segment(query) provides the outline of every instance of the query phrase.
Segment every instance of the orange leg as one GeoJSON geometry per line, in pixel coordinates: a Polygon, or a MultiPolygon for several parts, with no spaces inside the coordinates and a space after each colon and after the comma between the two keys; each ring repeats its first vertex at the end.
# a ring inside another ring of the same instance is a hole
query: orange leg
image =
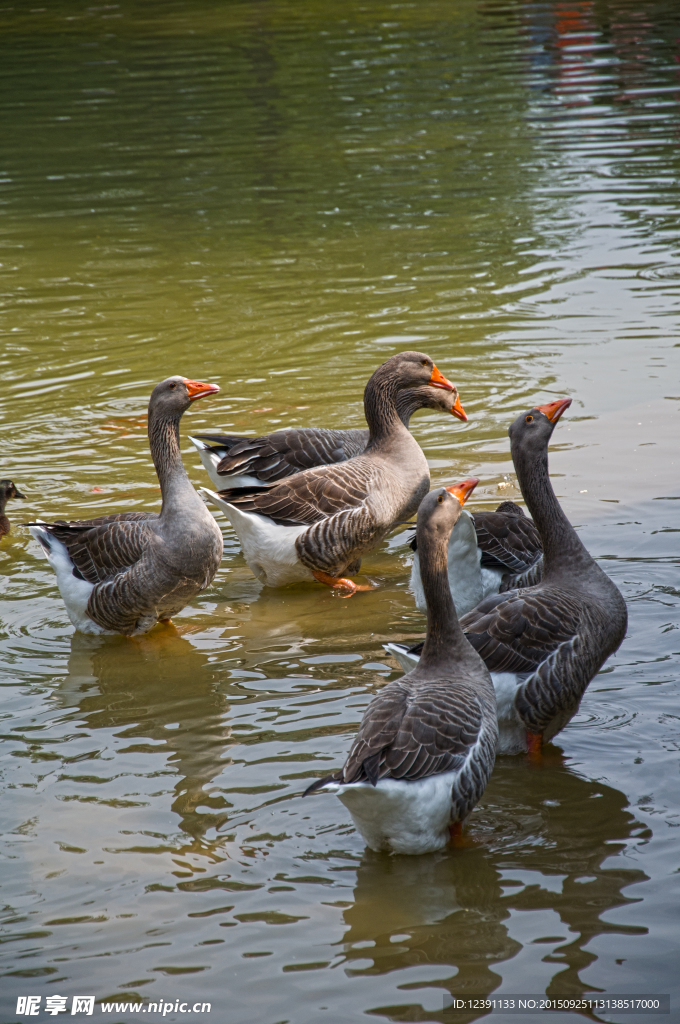
{"type": "Polygon", "coordinates": [[[476,847],[476,842],[473,837],[463,832],[463,821],[457,821],[449,824],[450,841],[452,846],[456,849],[467,849],[476,847]]]}
{"type": "Polygon", "coordinates": [[[336,578],[325,572],[319,570],[312,573],[316,580],[330,587],[342,589],[349,592],[342,596],[348,597],[359,591],[368,591],[375,588],[370,585],[360,585],[347,578],[336,578]]]}
{"type": "Polygon", "coordinates": [[[535,734],[527,731],[526,735],[527,743],[527,750],[529,758],[532,762],[541,763],[542,759],[542,749],[543,739],[542,734],[535,734]]]}
{"type": "Polygon", "coordinates": [[[463,832],[463,821],[457,821],[449,824],[450,841],[452,846],[457,849],[462,849],[471,846],[472,842],[463,832]]]}

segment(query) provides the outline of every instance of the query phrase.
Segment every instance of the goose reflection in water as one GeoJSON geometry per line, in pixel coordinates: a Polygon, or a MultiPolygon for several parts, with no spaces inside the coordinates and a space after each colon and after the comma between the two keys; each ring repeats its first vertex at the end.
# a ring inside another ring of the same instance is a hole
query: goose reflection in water
{"type": "MultiPolygon", "coordinates": [[[[472,815],[469,831],[473,838],[465,849],[415,858],[388,856],[365,851],[358,869],[353,905],[344,911],[346,972],[356,975],[379,975],[417,965],[442,965],[441,981],[419,983],[415,988],[429,989],[428,1007],[432,1008],[432,993],[438,989],[456,996],[492,994],[502,986],[503,963],[516,957],[525,944],[513,937],[511,914],[518,911],[550,911],[559,916],[558,934],[546,938],[542,962],[546,966],[547,994],[577,996],[591,990],[579,973],[597,958],[587,949],[595,937],[609,934],[613,960],[618,956],[619,936],[646,933],[646,929],[602,920],[610,910],[636,901],[625,893],[626,887],[648,879],[645,873],[616,862],[616,855],[629,844],[642,838],[640,825],[628,809],[625,794],[609,786],[581,778],[560,762],[557,749],[551,746],[552,764],[539,770],[526,763],[498,763],[481,805],[472,815]]],[[[398,1015],[423,1013],[416,994],[390,1010],[398,1015]]],[[[540,991],[529,984],[517,986],[523,971],[513,964],[513,982],[504,991],[540,991]]],[[[459,1024],[476,1017],[455,1013],[459,1024]]],[[[443,1012],[427,1019],[448,1019],[443,1012]]]]}
{"type": "MultiPolygon", "coordinates": [[[[209,786],[230,760],[225,751],[231,744],[231,729],[225,717],[230,707],[217,686],[207,655],[198,650],[169,624],[134,640],[92,637],[76,633],[73,637],[67,675],[60,687],[59,696],[64,706],[78,706],[90,729],[115,729],[118,737],[130,741],[119,753],[163,754],[167,762],[167,774],[177,774],[171,810],[180,816],[180,828],[197,840],[226,821],[229,804],[222,796],[209,794],[209,786]],[[211,808],[212,813],[197,811],[198,806],[211,808]]],[[[152,772],[160,774],[155,764],[152,772]]]]}

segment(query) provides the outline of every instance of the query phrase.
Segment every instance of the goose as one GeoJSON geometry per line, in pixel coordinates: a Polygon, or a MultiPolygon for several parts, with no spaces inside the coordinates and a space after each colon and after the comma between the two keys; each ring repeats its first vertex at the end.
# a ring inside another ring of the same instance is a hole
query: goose
{"type": "Polygon", "coordinates": [[[0,480],[0,538],[10,533],[11,527],[10,522],[5,513],[5,507],[8,501],[16,498],[25,499],[25,496],[16,487],[12,480],[6,479],[0,480]]]}
{"type": "MultiPolygon", "coordinates": [[[[515,503],[507,501],[500,504],[495,511],[463,512],[451,535],[448,554],[450,584],[457,613],[461,616],[472,610],[486,595],[513,587],[518,575],[533,571],[533,582],[538,582],[542,573],[542,551],[540,537],[534,524],[515,503]]],[[[414,554],[410,582],[417,609],[424,613],[426,606],[420,574],[420,563],[415,536],[411,543],[414,554]]],[[[474,477],[453,486],[451,491],[463,505],[479,481],[474,477]]]]}
{"type": "Polygon", "coordinates": [[[381,689],[367,707],[343,769],[328,777],[316,780],[303,795],[319,791],[335,793],[348,809],[357,828],[370,849],[398,854],[422,854],[442,849],[452,837],[460,834],[462,823],[481,798],[493,768],[498,735],[495,695],[490,675],[481,658],[466,641],[459,624],[448,581],[447,554],[448,538],[462,511],[459,501],[444,487],[425,496],[417,515],[417,540],[423,556],[423,583],[427,602],[428,630],[419,664],[409,673],[381,689]]]}
{"type": "MultiPolygon", "coordinates": [[[[306,469],[343,462],[363,453],[369,443],[369,429],[296,428],[290,427],[257,438],[220,434],[204,434],[188,437],[198,452],[204,467],[218,491],[240,487],[263,488],[306,469]]],[[[453,413],[466,420],[456,389],[452,391],[419,386],[400,390],[396,396],[397,412],[404,426],[408,428],[411,416],[418,408],[428,408],[453,413]]]]}
{"type": "MultiPolygon", "coordinates": [[[[534,585],[524,582],[514,589],[488,597],[461,619],[461,626],[470,644],[483,658],[492,675],[496,692],[500,730],[499,753],[526,751],[538,760],[542,744],[560,732],[576,713],[586,687],[610,655],[618,649],[627,631],[627,608],[620,591],[589,554],[562,509],[553,490],[548,471],[548,445],[555,426],[573,400],[565,398],[532,409],[520,415],[510,427],[511,451],[522,494],[540,535],[544,551],[542,580],[534,585]]],[[[420,653],[419,646],[409,648],[402,664],[410,665],[420,653]]]]}
{"type": "MultiPolygon", "coordinates": [[[[308,469],[264,489],[235,489],[216,493],[202,488],[202,494],[224,512],[239,538],[246,561],[255,576],[268,586],[277,587],[312,579],[352,594],[362,588],[346,577],[359,573],[362,556],[377,546],[396,523],[413,515],[429,487],[429,469],[423,452],[398,415],[398,398],[400,391],[417,389],[421,407],[438,388],[451,394],[455,387],[443,376],[428,356],[418,352],[402,352],[389,359],[374,372],[366,387],[363,401],[371,440],[363,453],[345,462],[308,469]]],[[[454,404],[450,411],[460,419],[467,419],[463,410],[454,404]]]]}
{"type": "Polygon", "coordinates": [[[192,486],[183,467],[179,445],[179,421],[191,402],[218,391],[219,387],[174,375],[159,383],[151,393],[148,414],[148,432],[151,454],[161,487],[162,504],[160,513],[142,511],[107,515],[83,521],[27,524],[53,569],[70,619],[77,630],[89,634],[114,633],[132,636],[146,632],[158,622],[169,619],[210,584],[219,566],[223,547],[221,530],[192,486]]]}

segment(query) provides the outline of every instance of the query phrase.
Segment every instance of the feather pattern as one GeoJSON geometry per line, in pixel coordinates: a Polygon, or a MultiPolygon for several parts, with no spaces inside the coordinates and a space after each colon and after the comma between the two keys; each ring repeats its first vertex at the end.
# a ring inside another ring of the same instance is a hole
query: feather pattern
{"type": "Polygon", "coordinates": [[[107,515],[84,521],[29,524],[32,533],[38,539],[57,574],[57,580],[71,620],[77,628],[87,632],[104,632],[131,635],[147,632],[158,620],[172,617],[212,581],[222,556],[222,533],[190,483],[182,465],[179,444],[179,419],[191,400],[188,385],[204,394],[219,389],[173,376],[160,384],[153,391],[149,405],[149,435],[151,451],[161,486],[163,501],[161,513],[135,512],[107,515]]]}
{"type": "MultiPolygon", "coordinates": [[[[540,580],[542,573],[542,547],[540,537],[534,524],[515,503],[507,501],[501,504],[495,512],[464,512],[452,532],[448,550],[449,579],[452,594],[459,616],[466,614],[488,595],[509,588],[518,573],[532,573],[532,581],[540,580]]],[[[425,612],[425,601],[420,575],[420,567],[415,536],[410,544],[415,553],[412,566],[410,583],[418,609],[425,612]]]]}
{"type": "Polygon", "coordinates": [[[544,568],[543,561],[543,555],[541,554],[529,569],[519,574],[507,573],[502,573],[499,589],[499,594],[511,590],[527,588],[535,586],[540,583],[543,577],[544,568]]]}
{"type": "MultiPolygon", "coordinates": [[[[623,640],[627,625],[627,608],[619,590],[588,553],[564,513],[554,493],[548,473],[547,447],[555,424],[571,400],[563,400],[519,416],[510,429],[512,455],[522,493],[539,532],[544,550],[542,572],[537,582],[539,560],[519,579],[530,585],[507,590],[510,580],[504,577],[504,592],[488,597],[461,619],[461,626],[469,642],[494,675],[514,672],[517,683],[513,704],[518,721],[528,733],[549,739],[562,729],[575,714],[587,685],[623,640]]],[[[421,650],[417,644],[401,653],[406,665],[421,654],[421,650]]]]}
{"type": "Polygon", "coordinates": [[[288,428],[255,438],[217,434],[197,435],[197,439],[209,446],[209,451],[215,456],[213,482],[221,489],[229,486],[229,478],[238,475],[250,475],[262,484],[275,482],[306,469],[343,462],[363,452],[367,446],[369,435],[368,429],[335,430],[322,428],[288,428]]]}
{"type": "MultiPolygon", "coordinates": [[[[218,491],[241,486],[263,487],[305,470],[320,466],[331,466],[354,458],[364,452],[369,443],[370,429],[352,429],[304,428],[290,427],[254,438],[218,433],[202,434],[189,438],[198,451],[205,468],[218,491]]],[[[399,391],[395,396],[395,405],[397,414],[407,429],[413,412],[423,407],[451,413],[456,402],[458,392],[420,384],[399,391]]]]}
{"type": "Polygon", "coordinates": [[[327,467],[318,467],[285,479],[269,489],[257,490],[242,489],[241,493],[228,490],[220,493],[224,500],[245,512],[255,512],[266,516],[274,522],[283,525],[312,525],[337,513],[363,504],[373,485],[375,474],[375,467],[372,461],[364,456],[360,456],[347,463],[336,466],[331,473],[327,467]]]}
{"type": "Polygon", "coordinates": [[[44,527],[66,547],[74,567],[84,579],[93,584],[101,583],[128,569],[138,561],[146,547],[147,524],[158,519],[158,513],[136,512],[98,517],[87,521],[66,522],[59,520],[44,527]]]}
{"type": "Polygon", "coordinates": [[[581,609],[577,600],[557,587],[514,591],[487,597],[474,609],[461,619],[461,626],[468,640],[493,672],[508,671],[523,672],[532,671],[563,641],[572,639],[578,631],[581,615],[581,609]]]}
{"type": "Polygon", "coordinates": [[[448,585],[446,553],[450,531],[461,511],[458,500],[442,489],[427,496],[418,512],[418,536],[426,559],[423,572],[428,611],[428,630],[423,657],[414,670],[380,691],[368,705],[342,770],[309,786],[308,793],[324,789],[337,793],[349,809],[359,830],[372,849],[403,853],[419,853],[441,848],[447,842],[450,823],[463,821],[481,797],[493,766],[498,735],[495,696],[488,669],[462,636],[448,585]]]}
{"type": "MultiPolygon", "coordinates": [[[[310,468],[264,488],[244,488],[206,495],[224,511],[239,537],[246,561],[256,576],[269,586],[282,586],[319,573],[332,578],[327,583],[344,578],[344,573],[358,573],[362,556],[376,547],[397,521],[413,515],[429,487],[429,470],[424,454],[399,415],[399,396],[404,390],[416,396],[411,402],[434,403],[430,393],[443,389],[430,383],[438,372],[429,358],[421,353],[405,352],[391,358],[376,370],[366,386],[364,405],[371,438],[365,451],[346,462],[310,468]]],[[[449,409],[454,388],[446,381],[449,409]]]]}
{"type": "Polygon", "coordinates": [[[460,768],[470,747],[476,743],[481,728],[484,710],[474,686],[445,679],[422,682],[401,680],[383,690],[373,699],[350,751],[341,776],[341,781],[346,783],[368,781],[375,785],[378,780],[385,777],[408,780],[414,780],[460,768]]]}
{"type": "Polygon", "coordinates": [[[491,568],[499,568],[517,573],[524,572],[531,568],[542,555],[542,545],[539,533],[534,523],[522,511],[520,507],[511,502],[503,502],[495,512],[477,512],[472,514],[477,536],[477,543],[482,553],[481,566],[491,568]]]}

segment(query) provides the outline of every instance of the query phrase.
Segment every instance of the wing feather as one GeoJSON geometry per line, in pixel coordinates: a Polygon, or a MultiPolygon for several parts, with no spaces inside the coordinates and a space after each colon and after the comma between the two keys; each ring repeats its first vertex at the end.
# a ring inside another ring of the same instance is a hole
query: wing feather
{"type": "Polygon", "coordinates": [[[461,626],[473,648],[480,654],[490,671],[532,671],[557,647],[577,634],[581,615],[579,603],[556,588],[543,586],[535,590],[517,590],[490,596],[461,618],[461,626]]]}
{"type": "Polygon", "coordinates": [[[477,543],[482,552],[481,566],[488,568],[503,568],[519,573],[527,571],[542,556],[542,545],[539,533],[533,521],[523,514],[514,514],[496,511],[497,512],[477,512],[472,514],[477,535],[477,543]]]}
{"type": "Polygon", "coordinates": [[[148,547],[150,537],[148,525],[159,517],[156,513],[127,513],[117,515],[103,516],[89,521],[71,522],[58,521],[53,524],[41,524],[65,546],[76,569],[84,579],[93,584],[106,582],[138,562],[148,547]]]}
{"type": "Polygon", "coordinates": [[[217,473],[225,476],[240,473],[254,476],[264,483],[273,483],[307,469],[343,462],[364,452],[368,439],[368,430],[332,430],[321,428],[291,428],[254,438],[214,434],[197,436],[211,445],[214,451],[222,456],[217,466],[217,473]]]}
{"type": "Polygon", "coordinates": [[[479,738],[483,723],[483,708],[473,686],[443,680],[414,685],[401,680],[382,689],[368,707],[342,772],[343,782],[372,781],[376,777],[415,780],[460,768],[479,738]]]}
{"type": "Polygon", "coordinates": [[[271,518],[274,522],[286,525],[313,525],[344,510],[358,508],[366,501],[376,470],[367,459],[355,458],[350,472],[344,465],[330,467],[322,466],[294,475],[265,490],[238,489],[221,491],[220,496],[245,512],[256,512],[271,518]]]}

